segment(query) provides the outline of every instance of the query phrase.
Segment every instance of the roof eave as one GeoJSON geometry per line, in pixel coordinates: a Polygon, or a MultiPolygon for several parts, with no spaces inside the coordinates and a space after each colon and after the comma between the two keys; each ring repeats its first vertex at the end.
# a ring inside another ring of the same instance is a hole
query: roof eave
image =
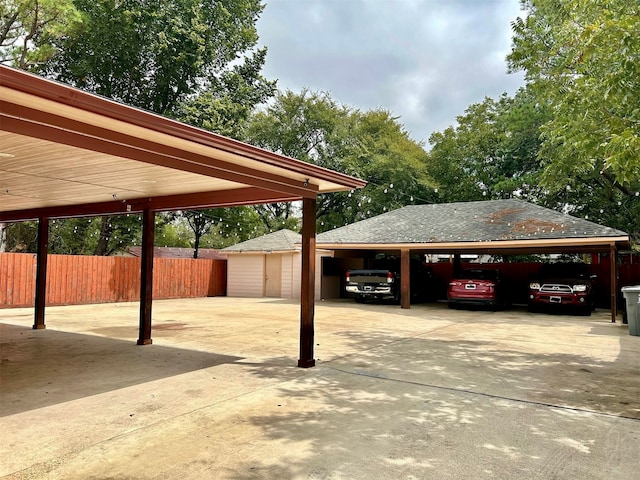
{"type": "Polygon", "coordinates": [[[324,249],[339,250],[349,249],[368,250],[404,250],[402,249],[441,251],[445,252],[468,251],[542,249],[569,249],[590,251],[597,250],[608,250],[612,245],[619,249],[630,248],[630,241],[629,236],[618,236],[616,237],[587,237],[536,239],[508,240],[464,242],[426,242],[404,243],[328,243],[317,242],[315,247],[324,249]]]}
{"type": "MultiPolygon", "coordinates": [[[[20,106],[21,98],[29,97],[51,105],[51,103],[91,115],[97,115],[106,120],[141,128],[164,137],[164,141],[171,145],[170,140],[174,139],[232,155],[238,158],[256,162],[268,169],[276,168],[300,180],[301,197],[360,188],[366,185],[365,181],[334,171],[272,152],[152,113],[126,105],[50,80],[23,71],[0,65],[0,88],[5,92],[2,96],[3,104],[20,106]]],[[[96,128],[87,123],[87,127],[94,133],[96,128]]],[[[6,118],[7,122],[26,119],[6,118]]]]}

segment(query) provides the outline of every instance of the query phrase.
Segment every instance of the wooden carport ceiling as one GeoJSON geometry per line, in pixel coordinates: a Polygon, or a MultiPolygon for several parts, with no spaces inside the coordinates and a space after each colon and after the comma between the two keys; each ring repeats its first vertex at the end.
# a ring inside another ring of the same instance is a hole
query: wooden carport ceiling
{"type": "Polygon", "coordinates": [[[317,194],[361,188],[366,183],[358,179],[267,151],[115,102],[0,65],[0,221],[134,212],[145,209],[164,210],[238,205],[315,198],[317,194]]]}

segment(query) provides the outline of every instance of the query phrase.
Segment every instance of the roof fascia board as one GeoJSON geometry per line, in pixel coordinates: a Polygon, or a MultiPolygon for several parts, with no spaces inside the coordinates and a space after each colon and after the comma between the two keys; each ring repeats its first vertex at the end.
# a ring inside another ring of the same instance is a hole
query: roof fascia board
{"type": "Polygon", "coordinates": [[[399,250],[409,248],[413,250],[444,250],[449,251],[491,249],[489,250],[510,249],[536,248],[573,247],[608,247],[614,245],[627,245],[630,241],[628,236],[619,236],[617,237],[596,237],[552,239],[543,239],[500,241],[456,242],[428,243],[401,243],[387,244],[369,243],[365,244],[359,243],[327,243],[317,242],[315,247],[324,249],[343,250],[347,249],[378,250],[388,249],[399,250]]]}
{"type": "MultiPolygon", "coordinates": [[[[112,100],[82,91],[76,88],[46,79],[23,71],[0,65],[0,86],[35,96],[42,99],[65,105],[168,135],[169,136],[186,140],[297,173],[307,178],[316,178],[335,183],[343,189],[361,188],[366,185],[365,181],[344,174],[272,152],[198,128],[149,112],[116,102],[112,100]]],[[[11,94],[5,98],[12,98],[11,94]]]]}
{"type": "MultiPolygon", "coordinates": [[[[285,250],[226,250],[224,249],[220,250],[221,254],[228,255],[253,254],[272,254],[301,253],[301,247],[293,249],[285,250]]],[[[333,250],[319,249],[315,250],[316,255],[327,254],[331,253],[333,250]]]]}
{"type": "Polygon", "coordinates": [[[220,251],[226,255],[263,255],[276,254],[295,253],[299,253],[300,251],[299,249],[277,250],[271,250],[267,249],[263,250],[227,250],[223,249],[220,251]]]}

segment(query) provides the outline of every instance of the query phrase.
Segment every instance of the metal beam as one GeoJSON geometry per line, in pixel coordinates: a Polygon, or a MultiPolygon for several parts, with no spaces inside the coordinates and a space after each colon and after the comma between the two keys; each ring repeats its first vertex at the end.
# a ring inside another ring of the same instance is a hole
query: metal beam
{"type": "Polygon", "coordinates": [[[26,210],[0,212],[0,222],[10,222],[30,220],[45,216],[49,218],[70,218],[139,213],[147,209],[157,211],[186,210],[204,208],[215,208],[266,203],[285,202],[300,200],[300,196],[293,196],[254,187],[247,187],[238,189],[173,195],[117,201],[113,201],[67,206],[60,206],[26,210]]]}
{"type": "Polygon", "coordinates": [[[315,290],[315,253],[316,231],[316,199],[303,198],[302,250],[301,301],[300,332],[300,354],[298,362],[298,367],[307,368],[315,366],[314,353],[314,312],[315,290]]]}

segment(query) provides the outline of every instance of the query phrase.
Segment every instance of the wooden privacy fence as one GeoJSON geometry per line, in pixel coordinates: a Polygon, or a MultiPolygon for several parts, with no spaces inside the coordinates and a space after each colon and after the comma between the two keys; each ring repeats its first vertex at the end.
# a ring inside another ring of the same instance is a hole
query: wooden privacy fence
{"type": "MultiPolygon", "coordinates": [[[[136,257],[116,257],[61,255],[48,255],[46,305],[63,305],[139,301],[140,277],[141,259],[136,257]]],[[[161,299],[201,297],[226,295],[226,260],[196,259],[154,258],[153,299],[161,299]]],[[[36,254],[0,253],[0,307],[25,307],[34,305],[36,270],[36,254]]]]}

